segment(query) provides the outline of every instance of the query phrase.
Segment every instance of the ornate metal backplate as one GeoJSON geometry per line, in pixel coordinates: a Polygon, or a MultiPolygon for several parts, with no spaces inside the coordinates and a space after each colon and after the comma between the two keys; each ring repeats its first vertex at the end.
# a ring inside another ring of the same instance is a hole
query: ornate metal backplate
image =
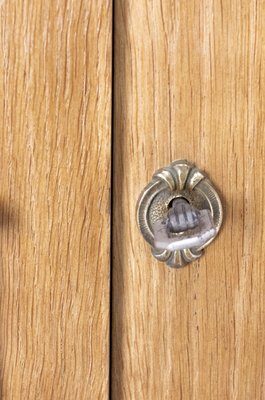
{"type": "Polygon", "coordinates": [[[137,220],[139,228],[144,238],[151,246],[153,255],[160,261],[164,262],[171,267],[181,267],[194,260],[200,257],[204,248],[212,242],[219,231],[221,226],[223,217],[221,201],[215,189],[210,181],[203,172],[198,169],[191,163],[185,160],[179,160],[173,162],[168,166],[157,171],[153,176],[151,181],[142,192],[137,203],[137,220]],[[172,201],[175,197],[180,197],[184,198],[193,206],[199,210],[209,209],[211,213],[216,231],[216,235],[203,245],[204,246],[174,251],[155,249],[154,242],[154,224],[160,220],[165,220],[167,215],[169,206],[172,201]]]}

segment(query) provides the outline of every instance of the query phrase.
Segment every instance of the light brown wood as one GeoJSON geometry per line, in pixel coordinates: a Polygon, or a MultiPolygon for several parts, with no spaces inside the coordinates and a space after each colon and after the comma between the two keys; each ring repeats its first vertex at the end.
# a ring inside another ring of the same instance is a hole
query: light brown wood
{"type": "Polygon", "coordinates": [[[109,348],[109,221],[111,89],[111,2],[103,0],[37,1],[7,0],[2,3],[0,11],[0,44],[1,48],[0,69],[0,99],[1,109],[0,130],[1,152],[0,255],[1,259],[0,324],[0,373],[1,399],[108,399],[109,348]]]}
{"type": "Polygon", "coordinates": [[[113,305],[112,390],[114,399],[164,399],[209,400],[216,399],[261,400],[265,398],[265,364],[264,355],[265,295],[264,211],[265,103],[265,2],[220,0],[186,1],[149,1],[117,0],[115,6],[115,116],[114,170],[113,305]],[[135,208],[138,195],[157,168],[167,165],[172,159],[188,159],[207,172],[220,191],[225,207],[225,220],[221,233],[199,261],[180,270],[172,270],[152,258],[149,246],[144,242],[138,231],[135,220],[135,208]]]}

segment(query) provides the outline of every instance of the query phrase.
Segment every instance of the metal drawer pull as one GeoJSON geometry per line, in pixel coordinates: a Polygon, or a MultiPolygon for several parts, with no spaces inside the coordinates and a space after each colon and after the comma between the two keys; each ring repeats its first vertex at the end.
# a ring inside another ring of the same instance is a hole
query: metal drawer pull
{"type": "Polygon", "coordinates": [[[172,267],[181,267],[194,260],[200,257],[204,248],[213,241],[221,227],[223,213],[220,199],[212,184],[205,174],[199,170],[191,163],[185,160],[179,160],[172,163],[168,166],[157,171],[153,176],[152,180],[144,189],[139,198],[137,206],[137,219],[139,228],[144,238],[151,246],[153,255],[159,260],[165,262],[172,267]]]}

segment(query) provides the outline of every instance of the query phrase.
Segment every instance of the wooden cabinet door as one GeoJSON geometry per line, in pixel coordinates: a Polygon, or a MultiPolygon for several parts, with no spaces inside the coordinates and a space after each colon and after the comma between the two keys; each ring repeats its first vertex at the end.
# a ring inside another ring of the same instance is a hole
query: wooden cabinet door
{"type": "Polygon", "coordinates": [[[114,172],[112,346],[112,399],[237,400],[265,400],[265,302],[264,298],[265,278],[264,228],[265,84],[265,1],[240,0],[166,1],[158,0],[150,1],[116,0],[114,20],[114,172]],[[156,261],[136,228],[135,209],[139,193],[149,181],[154,171],[176,159],[188,159],[207,172],[219,190],[225,209],[225,218],[222,231],[200,260],[182,269],[174,270],[156,261]]]}
{"type": "Polygon", "coordinates": [[[1,399],[58,400],[86,399],[179,400],[265,400],[264,329],[265,319],[264,228],[264,209],[265,47],[265,2],[216,0],[189,1],[107,0],[46,0],[0,0],[0,108],[1,179],[0,192],[0,317],[0,395],[1,399]],[[218,189],[225,209],[225,220],[220,234],[201,259],[182,269],[170,269],[153,258],[136,225],[135,212],[137,198],[155,170],[174,160],[187,158],[207,172],[218,189]]]}
{"type": "Polygon", "coordinates": [[[110,219],[109,206],[110,172],[112,8],[111,1],[103,0],[92,1],[22,0],[2,0],[0,6],[0,102],[1,106],[0,133],[1,155],[0,218],[1,270],[0,311],[0,379],[1,399],[63,400],[70,399],[107,399],[109,387],[109,260],[110,219]]]}

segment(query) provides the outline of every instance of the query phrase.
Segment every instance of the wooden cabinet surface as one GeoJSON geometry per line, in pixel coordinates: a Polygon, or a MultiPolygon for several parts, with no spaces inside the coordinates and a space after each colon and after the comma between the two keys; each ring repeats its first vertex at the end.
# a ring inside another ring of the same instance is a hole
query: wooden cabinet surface
{"type": "Polygon", "coordinates": [[[117,0],[115,4],[114,93],[114,225],[113,229],[112,386],[114,399],[243,400],[265,400],[265,361],[264,356],[265,296],[264,210],[265,100],[265,1],[149,1],[117,0]],[[154,171],[176,159],[188,159],[207,172],[219,191],[224,206],[225,218],[219,237],[206,249],[204,257],[183,269],[173,270],[156,261],[138,231],[135,221],[135,206],[140,192],[149,181],[154,171]]]}
{"type": "Polygon", "coordinates": [[[0,377],[1,399],[44,399],[64,400],[71,399],[103,399],[108,397],[109,385],[109,307],[110,223],[109,204],[111,137],[111,66],[112,30],[111,3],[105,0],[89,1],[54,1],[8,0],[1,3],[0,32],[0,100],[1,108],[0,131],[1,150],[0,225],[1,288],[0,293],[0,377]]]}
{"type": "Polygon", "coordinates": [[[10,400],[91,400],[101,399],[128,400],[265,400],[265,298],[264,207],[265,101],[265,1],[191,0],[138,0],[62,0],[0,0],[0,118],[1,174],[0,197],[0,398],[10,400]],[[208,174],[218,190],[224,206],[224,223],[219,235],[200,259],[181,269],[172,269],[154,259],[136,224],[135,213],[137,198],[156,170],[176,159],[189,159],[208,174]]]}

